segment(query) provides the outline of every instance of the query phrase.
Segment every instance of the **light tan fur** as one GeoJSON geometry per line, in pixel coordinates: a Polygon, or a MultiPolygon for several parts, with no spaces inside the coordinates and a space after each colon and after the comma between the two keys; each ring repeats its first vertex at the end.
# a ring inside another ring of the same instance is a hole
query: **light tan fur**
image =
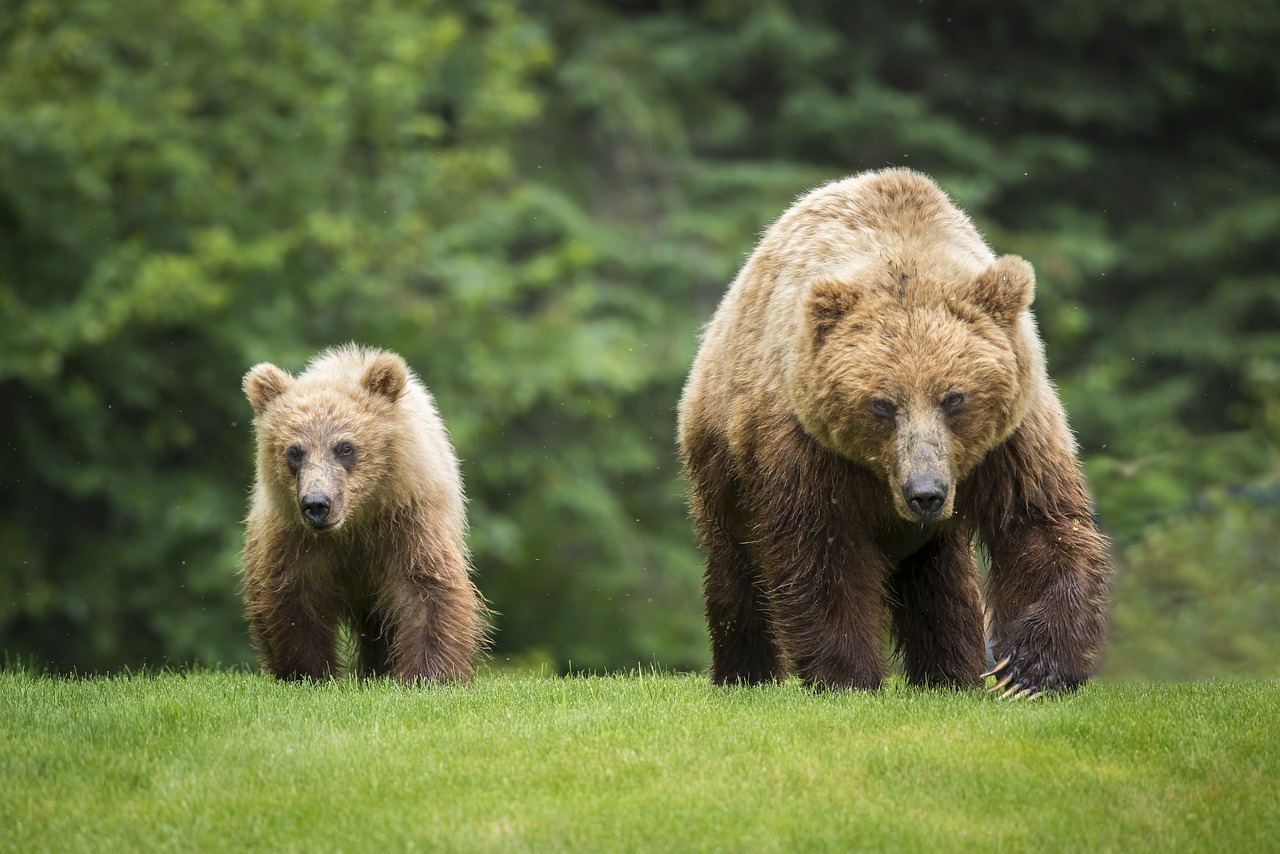
{"type": "Polygon", "coordinates": [[[1028,684],[1051,688],[1082,682],[1097,664],[1104,632],[1110,569],[1077,471],[1074,442],[1049,379],[1033,316],[1034,272],[1022,258],[994,255],[968,218],[925,175],[899,169],[865,173],[821,187],[803,197],[767,230],[710,321],[681,399],[679,432],[681,452],[692,487],[691,508],[708,554],[707,603],[715,680],[778,678],[790,668],[816,684],[874,686],[884,675],[877,644],[890,616],[914,681],[976,684],[981,657],[981,616],[969,542],[976,532],[996,556],[989,599],[993,639],[1028,684]],[[1040,554],[1041,538],[1067,525],[1074,554],[1040,554]],[[1079,588],[1072,602],[1058,600],[1063,584],[1079,588]],[[934,610],[934,623],[925,625],[918,610],[934,610]]]}
{"type": "Polygon", "coordinates": [[[265,669],[282,678],[319,677],[337,674],[337,627],[345,621],[351,628],[359,649],[358,671],[393,674],[402,680],[467,680],[484,639],[483,604],[469,577],[464,496],[458,461],[431,395],[397,354],[347,345],[318,355],[296,379],[271,363],[258,364],[246,374],[243,387],[256,415],[257,473],[246,529],[244,590],[251,633],[265,669]],[[324,496],[325,516],[314,525],[303,513],[306,497],[324,496]]]}

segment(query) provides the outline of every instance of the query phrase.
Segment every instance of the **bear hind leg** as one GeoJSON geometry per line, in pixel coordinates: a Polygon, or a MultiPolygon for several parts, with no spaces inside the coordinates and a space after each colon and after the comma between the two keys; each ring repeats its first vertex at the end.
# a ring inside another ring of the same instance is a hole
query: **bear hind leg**
{"type": "Polygon", "coordinates": [[[388,675],[392,670],[392,657],[393,633],[390,625],[375,613],[356,615],[352,622],[352,629],[356,646],[356,672],[363,677],[374,677],[388,675]]]}
{"type": "Polygon", "coordinates": [[[891,577],[890,596],[893,623],[906,677],[911,684],[933,686],[980,687],[985,663],[982,608],[969,538],[954,531],[941,534],[898,565],[891,577]]]}

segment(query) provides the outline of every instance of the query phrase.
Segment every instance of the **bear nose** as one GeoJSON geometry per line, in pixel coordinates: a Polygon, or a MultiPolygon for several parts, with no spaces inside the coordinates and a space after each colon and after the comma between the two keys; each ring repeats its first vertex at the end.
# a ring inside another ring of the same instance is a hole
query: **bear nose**
{"type": "Polygon", "coordinates": [[[324,524],[331,510],[331,501],[327,495],[316,493],[307,493],[301,500],[300,504],[302,515],[313,527],[318,527],[324,524]]]}
{"type": "Polygon", "coordinates": [[[904,500],[908,508],[919,518],[923,520],[934,517],[939,513],[946,501],[948,490],[947,485],[939,480],[922,478],[909,480],[903,487],[902,492],[904,500]]]}

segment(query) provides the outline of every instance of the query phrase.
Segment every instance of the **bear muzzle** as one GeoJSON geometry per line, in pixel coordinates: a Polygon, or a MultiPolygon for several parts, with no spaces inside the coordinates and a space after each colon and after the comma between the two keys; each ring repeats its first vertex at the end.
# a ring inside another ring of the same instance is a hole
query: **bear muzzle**
{"type": "Polygon", "coordinates": [[[934,474],[909,477],[901,487],[902,499],[910,515],[915,521],[926,522],[945,517],[944,510],[948,507],[951,489],[950,484],[934,474]]]}
{"type": "Polygon", "coordinates": [[[333,523],[330,518],[333,506],[333,502],[329,496],[322,493],[311,492],[306,494],[300,499],[299,508],[304,519],[314,530],[323,530],[332,527],[333,523]]]}
{"type": "Polygon", "coordinates": [[[954,510],[953,497],[956,471],[952,459],[949,433],[945,417],[937,408],[928,405],[918,404],[907,408],[900,418],[897,460],[890,483],[896,483],[898,491],[895,501],[899,514],[908,521],[920,523],[936,522],[948,518],[954,510]]]}

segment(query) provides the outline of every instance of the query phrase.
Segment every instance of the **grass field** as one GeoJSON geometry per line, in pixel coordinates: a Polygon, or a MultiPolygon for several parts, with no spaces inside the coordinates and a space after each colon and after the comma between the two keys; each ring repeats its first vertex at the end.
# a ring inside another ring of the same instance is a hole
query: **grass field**
{"type": "Polygon", "coordinates": [[[798,850],[1274,851],[1280,848],[1280,682],[1228,682],[1092,685],[1072,696],[1015,704],[975,694],[919,691],[894,683],[880,693],[813,694],[795,684],[753,689],[716,690],[697,676],[652,674],[564,679],[486,674],[467,687],[408,689],[383,681],[288,686],[241,672],[173,673],[75,680],[38,677],[21,671],[0,673],[0,850],[135,850],[789,851],[798,850]]]}

